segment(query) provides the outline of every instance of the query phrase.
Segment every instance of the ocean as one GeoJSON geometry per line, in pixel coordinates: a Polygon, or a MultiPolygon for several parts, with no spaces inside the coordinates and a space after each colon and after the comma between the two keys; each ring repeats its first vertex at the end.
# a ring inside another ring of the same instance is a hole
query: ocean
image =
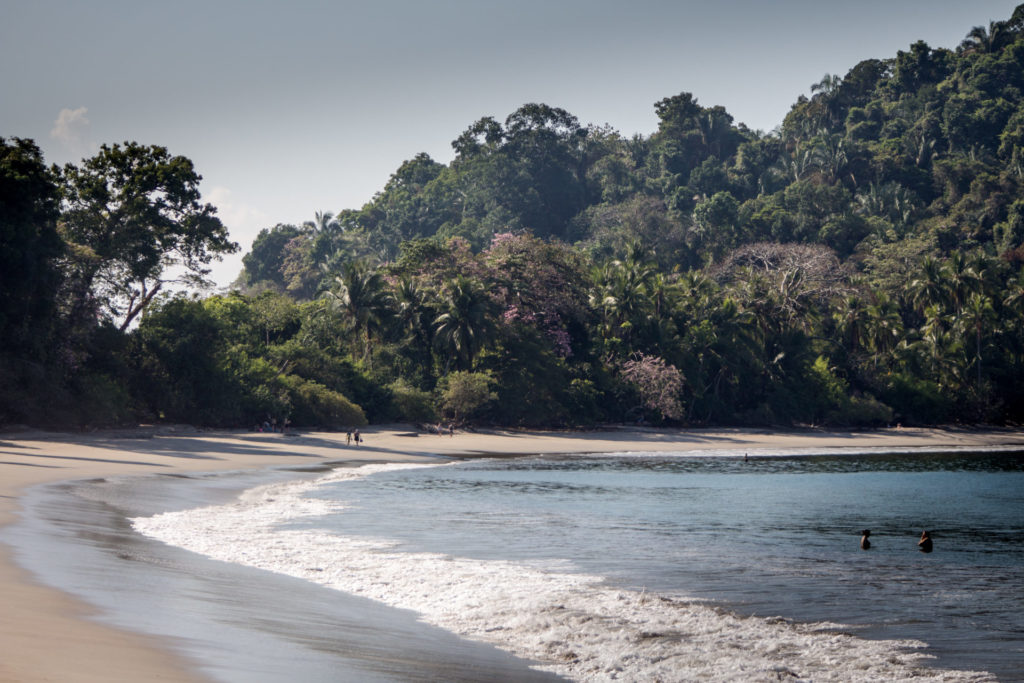
{"type": "Polygon", "coordinates": [[[22,543],[21,560],[56,584],[99,604],[116,581],[118,598],[99,605],[112,623],[174,638],[203,671],[218,680],[501,680],[664,681],[858,680],[1024,681],[1024,452],[1010,449],[934,452],[846,448],[826,450],[768,450],[483,458],[434,464],[368,464],[313,471],[80,483],[73,485],[74,510],[52,491],[37,491],[21,533],[38,538],[44,528],[61,530],[64,544],[22,543]],[[70,554],[96,571],[59,572],[45,550],[70,554]],[[924,528],[934,537],[934,552],[920,553],[916,541],[924,528]],[[871,550],[859,549],[860,530],[871,528],[871,550]]]}

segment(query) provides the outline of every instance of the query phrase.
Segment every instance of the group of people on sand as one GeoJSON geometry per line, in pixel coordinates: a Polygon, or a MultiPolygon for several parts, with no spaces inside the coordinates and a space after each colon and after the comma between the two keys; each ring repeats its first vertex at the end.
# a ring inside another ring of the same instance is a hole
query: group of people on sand
{"type": "Polygon", "coordinates": [[[260,423],[256,423],[255,430],[259,432],[274,432],[287,433],[291,425],[290,419],[286,418],[279,423],[278,419],[269,415],[260,423]]]}
{"type": "Polygon", "coordinates": [[[353,439],[354,439],[357,447],[363,441],[362,437],[358,428],[354,429],[349,428],[346,432],[346,445],[348,446],[352,444],[353,439]]]}
{"type": "MultiPolygon", "coordinates": [[[[924,553],[931,553],[933,549],[933,544],[929,531],[925,530],[922,533],[918,542],[918,550],[924,553]]],[[[871,532],[868,528],[861,532],[860,549],[865,550],[870,549],[871,543],[869,539],[871,532]]]]}
{"type": "Polygon", "coordinates": [[[435,425],[421,425],[420,428],[429,434],[437,434],[441,436],[445,434],[451,436],[455,436],[455,423],[451,422],[445,426],[439,422],[435,425]]]}

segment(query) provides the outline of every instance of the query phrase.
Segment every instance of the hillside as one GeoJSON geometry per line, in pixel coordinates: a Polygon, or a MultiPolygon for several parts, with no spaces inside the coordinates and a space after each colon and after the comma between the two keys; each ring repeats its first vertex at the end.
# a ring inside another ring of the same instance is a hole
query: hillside
{"type": "MultiPolygon", "coordinates": [[[[5,340],[0,422],[164,419],[223,425],[250,425],[269,416],[299,424],[345,425],[396,419],[571,426],[629,419],[672,424],[876,424],[1020,421],[1024,411],[1024,98],[1024,4],[1007,20],[972,29],[954,50],[916,43],[892,57],[862,61],[842,76],[826,74],[771,133],[749,130],[721,107],[703,105],[688,92],[657,101],[658,130],[629,139],[546,104],[525,104],[502,120],[482,117],[453,142],[454,160],[442,165],[423,153],[402,164],[367,205],[263,230],[246,256],[235,294],[199,298],[159,296],[160,253],[174,252],[201,273],[203,259],[233,247],[195,198],[182,194],[178,232],[169,218],[150,244],[94,224],[101,211],[93,190],[104,165],[48,171],[29,141],[4,142],[4,207],[13,217],[9,251],[55,285],[28,292],[30,282],[6,268],[0,328],[5,340]],[[82,410],[81,397],[99,397],[101,411],[82,410]]],[[[105,155],[108,171],[124,149],[116,146],[105,155]]],[[[157,156],[148,161],[182,170],[180,162],[157,156]]]]}

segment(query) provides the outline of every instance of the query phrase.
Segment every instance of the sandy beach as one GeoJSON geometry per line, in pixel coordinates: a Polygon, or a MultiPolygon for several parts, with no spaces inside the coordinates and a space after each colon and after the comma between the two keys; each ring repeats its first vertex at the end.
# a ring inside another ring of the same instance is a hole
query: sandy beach
{"type": "MultiPolygon", "coordinates": [[[[868,447],[962,447],[1024,444],[1024,432],[1009,430],[972,431],[966,430],[907,429],[852,433],[836,432],[782,432],[728,429],[668,431],[641,429],[617,429],[584,433],[540,432],[503,432],[457,433],[454,437],[419,433],[403,425],[365,429],[363,446],[345,446],[345,434],[330,433],[268,434],[245,432],[219,432],[167,427],[81,434],[26,432],[0,434],[0,527],[17,520],[20,495],[36,484],[114,476],[238,470],[293,465],[314,465],[348,460],[400,462],[440,456],[509,455],[536,453],[574,453],[724,449],[737,452],[746,449],[861,446],[868,447]]],[[[0,616],[0,681],[202,681],[187,661],[157,639],[116,629],[93,621],[94,609],[61,592],[42,585],[14,562],[10,549],[0,543],[0,602],[5,606],[0,616]]]]}

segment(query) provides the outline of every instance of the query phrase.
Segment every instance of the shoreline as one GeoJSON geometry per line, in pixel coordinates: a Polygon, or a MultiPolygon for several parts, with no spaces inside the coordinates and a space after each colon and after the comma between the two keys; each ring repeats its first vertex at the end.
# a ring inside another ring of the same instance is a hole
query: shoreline
{"type": "MultiPolygon", "coordinates": [[[[595,432],[531,432],[503,431],[441,435],[419,433],[402,424],[367,428],[363,446],[344,446],[344,434],[313,432],[285,435],[247,432],[203,431],[186,428],[144,428],[80,434],[37,432],[0,434],[0,527],[16,521],[20,496],[34,485],[100,477],[257,469],[294,465],[312,466],[348,461],[413,462],[440,457],[509,456],[536,453],[590,453],[632,451],[735,451],[765,449],[866,447],[942,449],[1024,445],[1024,432],[1012,430],[893,429],[869,432],[776,432],[738,429],[672,430],[626,428],[595,432]]],[[[175,681],[207,681],[170,645],[157,638],[121,630],[94,621],[95,609],[60,591],[41,584],[17,564],[9,547],[0,543],[0,598],[6,606],[0,624],[0,680],[30,681],[51,680],[106,681],[156,679],[175,681]]]]}

